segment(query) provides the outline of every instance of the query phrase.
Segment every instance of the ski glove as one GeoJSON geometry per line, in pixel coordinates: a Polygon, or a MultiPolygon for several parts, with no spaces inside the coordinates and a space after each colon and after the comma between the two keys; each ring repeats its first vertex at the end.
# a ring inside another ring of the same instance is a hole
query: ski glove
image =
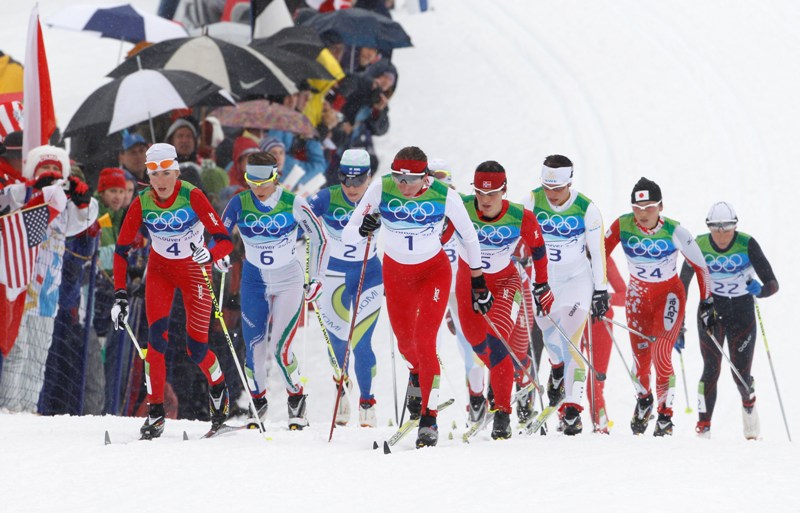
{"type": "Polygon", "coordinates": [[[709,331],[713,329],[717,320],[717,315],[714,308],[713,297],[711,296],[700,302],[699,309],[699,316],[705,330],[709,331]]]}
{"type": "Polygon", "coordinates": [[[381,223],[379,214],[375,213],[365,216],[359,229],[359,233],[362,237],[366,237],[380,227],[381,223]]]}
{"type": "Polygon", "coordinates": [[[608,292],[605,290],[595,290],[592,296],[591,309],[592,318],[598,319],[603,318],[610,308],[609,303],[610,298],[608,292]]]}
{"type": "Polygon", "coordinates": [[[479,276],[471,278],[471,282],[473,306],[473,310],[476,312],[484,315],[488,313],[494,301],[493,297],[486,284],[484,276],[482,274],[479,276]]]}
{"type": "Polygon", "coordinates": [[[41,190],[45,187],[52,185],[55,182],[62,179],[61,174],[52,172],[45,172],[38,177],[35,181],[32,186],[34,189],[41,190]]]}
{"type": "Polygon", "coordinates": [[[126,324],[128,320],[128,300],[127,291],[123,289],[115,291],[115,299],[111,311],[111,316],[115,331],[124,329],[124,324],[126,324]]]}
{"type": "Polygon", "coordinates": [[[757,297],[761,294],[762,288],[762,284],[757,280],[753,279],[748,281],[746,287],[747,292],[752,295],[757,297]]]}
{"type": "Polygon", "coordinates": [[[308,283],[304,284],[305,296],[305,300],[308,302],[312,302],[317,300],[321,294],[322,290],[322,283],[316,279],[311,279],[308,283]]]}
{"type": "Polygon", "coordinates": [[[685,347],[685,332],[686,334],[685,322],[681,327],[679,334],[674,345],[675,350],[680,353],[685,347]]]}
{"type": "Polygon", "coordinates": [[[217,270],[221,273],[225,273],[229,272],[232,266],[229,255],[227,255],[220,259],[216,260],[214,264],[217,270]]]}
{"type": "Polygon", "coordinates": [[[76,176],[71,176],[68,177],[69,187],[68,196],[73,203],[80,208],[85,207],[90,203],[92,197],[90,188],[86,183],[76,176]]]}
{"type": "Polygon", "coordinates": [[[533,288],[533,293],[534,299],[537,309],[537,316],[549,315],[554,301],[554,297],[548,283],[544,282],[545,283],[535,284],[533,288]]]}
{"type": "Polygon", "coordinates": [[[205,264],[211,261],[211,255],[209,250],[205,246],[195,247],[192,257],[193,261],[201,265],[205,264]]]}

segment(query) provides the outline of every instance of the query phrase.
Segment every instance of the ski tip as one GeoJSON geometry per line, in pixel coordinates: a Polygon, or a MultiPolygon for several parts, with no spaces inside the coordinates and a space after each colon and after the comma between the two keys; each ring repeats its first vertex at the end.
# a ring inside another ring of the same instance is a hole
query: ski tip
{"type": "Polygon", "coordinates": [[[377,450],[379,447],[379,445],[377,441],[373,441],[373,450],[377,450]]]}
{"type": "Polygon", "coordinates": [[[393,421],[391,420],[393,419],[389,419],[388,424],[389,427],[393,427],[394,425],[393,421]]]}
{"type": "Polygon", "coordinates": [[[383,448],[384,455],[385,454],[391,454],[391,450],[389,445],[387,441],[384,441],[383,448]]]}
{"type": "Polygon", "coordinates": [[[184,441],[188,441],[189,439],[187,432],[184,429],[182,438],[184,441]]]}
{"type": "Polygon", "coordinates": [[[687,406],[685,410],[686,415],[687,414],[689,414],[693,413],[693,412],[692,408],[691,408],[687,406]]]}
{"type": "Polygon", "coordinates": [[[451,432],[453,431],[449,432],[448,438],[449,440],[453,440],[454,438],[453,432],[451,432]]]}
{"type": "Polygon", "coordinates": [[[106,430],[104,436],[104,445],[108,445],[111,444],[110,436],[108,430],[106,430]]]}
{"type": "Polygon", "coordinates": [[[452,423],[452,428],[453,430],[457,429],[457,424],[456,420],[453,420],[452,423]]]}

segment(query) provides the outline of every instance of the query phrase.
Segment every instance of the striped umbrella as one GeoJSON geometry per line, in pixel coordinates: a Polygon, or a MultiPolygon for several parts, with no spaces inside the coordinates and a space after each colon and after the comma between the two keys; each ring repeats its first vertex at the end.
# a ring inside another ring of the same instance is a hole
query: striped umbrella
{"type": "Polygon", "coordinates": [[[119,6],[104,8],[86,5],[72,5],[64,8],[45,20],[46,24],[53,27],[98,33],[102,37],[137,43],[144,41],[155,43],[174,38],[186,37],[187,31],[179,24],[127,4],[119,6]]]}

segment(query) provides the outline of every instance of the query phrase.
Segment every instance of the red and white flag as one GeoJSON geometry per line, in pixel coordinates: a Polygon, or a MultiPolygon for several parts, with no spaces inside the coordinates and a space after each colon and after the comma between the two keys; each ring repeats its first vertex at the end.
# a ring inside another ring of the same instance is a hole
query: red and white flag
{"type": "MultiPolygon", "coordinates": [[[[0,282],[10,290],[15,289],[21,289],[20,293],[28,285],[32,277],[39,245],[45,240],[50,213],[48,204],[43,204],[32,208],[20,210],[12,214],[0,217],[0,235],[2,247],[0,251],[0,282]]],[[[10,297],[6,299],[13,301],[15,299],[10,297]]]]}
{"type": "Polygon", "coordinates": [[[24,159],[32,148],[47,144],[56,127],[56,124],[49,72],[38,13],[38,9],[34,7],[29,21],[28,36],[24,66],[24,78],[23,82],[24,90],[23,103],[25,111],[23,122],[23,145],[22,154],[24,159]]]}
{"type": "Polygon", "coordinates": [[[22,104],[18,101],[9,101],[4,103],[0,103],[0,140],[5,139],[9,133],[22,130],[23,114],[22,104]]]}

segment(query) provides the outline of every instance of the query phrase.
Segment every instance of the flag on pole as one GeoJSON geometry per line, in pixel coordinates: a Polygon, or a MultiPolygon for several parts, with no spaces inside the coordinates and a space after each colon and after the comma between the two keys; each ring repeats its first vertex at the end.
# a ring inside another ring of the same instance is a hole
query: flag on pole
{"type": "Polygon", "coordinates": [[[294,26],[293,21],[285,0],[251,0],[251,27],[252,39],[269,37],[284,28],[294,26]]]}
{"type": "Polygon", "coordinates": [[[0,217],[0,237],[2,245],[0,252],[0,283],[4,285],[9,289],[24,289],[29,283],[32,277],[39,245],[45,240],[50,214],[48,204],[42,204],[31,208],[20,210],[12,214],[0,217]]]}
{"type": "Polygon", "coordinates": [[[56,127],[54,107],[49,73],[37,6],[31,12],[28,30],[28,37],[24,67],[24,80],[23,103],[25,111],[23,122],[23,144],[22,155],[24,160],[32,148],[47,144],[56,127]]]}

